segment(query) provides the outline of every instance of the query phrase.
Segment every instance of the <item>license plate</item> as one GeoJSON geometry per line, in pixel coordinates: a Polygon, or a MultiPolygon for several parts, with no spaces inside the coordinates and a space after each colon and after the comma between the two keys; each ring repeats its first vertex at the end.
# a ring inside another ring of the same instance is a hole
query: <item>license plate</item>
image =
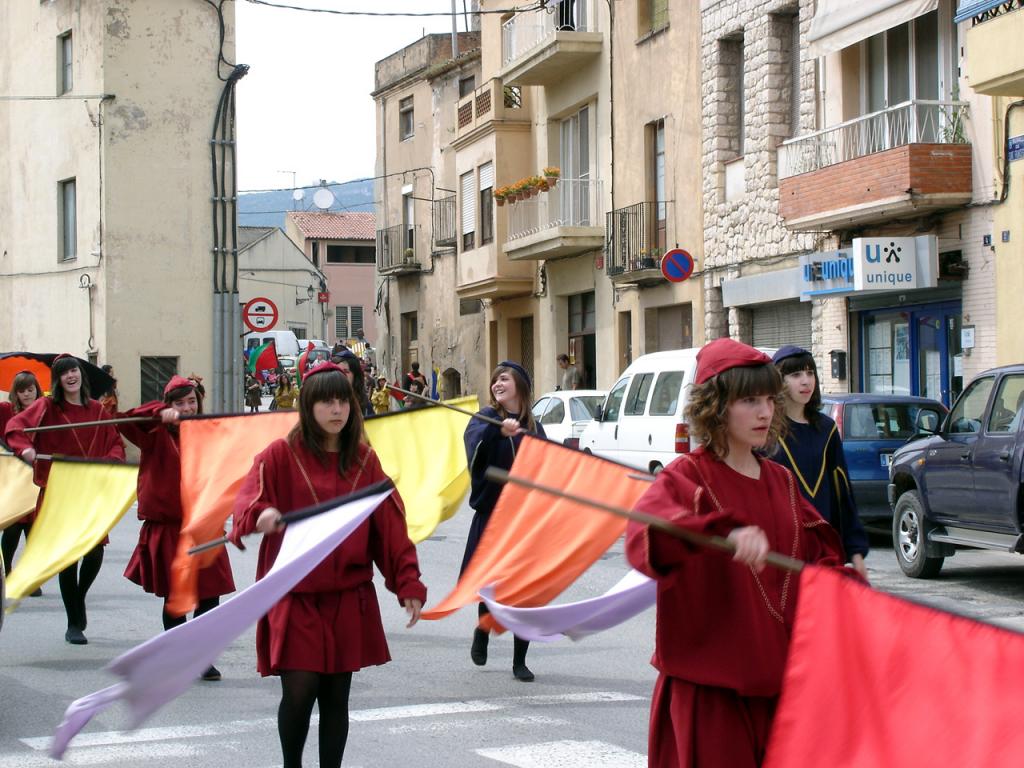
{"type": "Polygon", "coordinates": [[[884,468],[889,468],[892,462],[893,454],[891,453],[883,453],[879,454],[880,462],[880,466],[884,468]]]}

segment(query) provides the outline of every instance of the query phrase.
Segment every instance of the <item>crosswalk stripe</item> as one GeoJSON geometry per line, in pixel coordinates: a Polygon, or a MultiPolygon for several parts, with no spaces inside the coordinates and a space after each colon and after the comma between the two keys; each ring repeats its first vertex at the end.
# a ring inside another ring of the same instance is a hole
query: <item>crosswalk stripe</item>
{"type": "Polygon", "coordinates": [[[553,742],[513,745],[496,748],[479,749],[475,752],[483,757],[519,768],[576,768],[581,765],[590,768],[647,768],[647,756],[601,741],[584,741],[562,740],[553,742]]]}
{"type": "MultiPolygon", "coordinates": [[[[135,766],[146,760],[159,761],[166,766],[167,761],[200,756],[207,753],[206,747],[181,743],[154,743],[152,744],[104,746],[70,750],[65,756],[64,763],[70,766],[90,766],[117,763],[135,766]]],[[[0,757],[0,768],[52,768],[57,763],[49,757],[41,754],[13,754],[0,757]]],[[[222,743],[218,745],[220,749],[230,748],[229,744],[222,743]]]]}

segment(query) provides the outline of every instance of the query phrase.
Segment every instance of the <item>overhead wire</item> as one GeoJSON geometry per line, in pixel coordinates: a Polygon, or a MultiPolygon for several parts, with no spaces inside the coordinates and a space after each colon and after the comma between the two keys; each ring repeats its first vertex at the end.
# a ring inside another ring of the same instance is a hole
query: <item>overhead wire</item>
{"type": "MultiPolygon", "coordinates": [[[[315,8],[275,2],[268,0],[244,0],[250,4],[289,10],[345,16],[376,17],[451,17],[451,11],[440,11],[418,12],[348,10],[325,8],[315,8]]],[[[519,13],[543,9],[549,4],[545,0],[539,0],[534,4],[517,8],[490,9],[486,10],[480,9],[472,11],[473,15],[485,15],[519,13]]]]}

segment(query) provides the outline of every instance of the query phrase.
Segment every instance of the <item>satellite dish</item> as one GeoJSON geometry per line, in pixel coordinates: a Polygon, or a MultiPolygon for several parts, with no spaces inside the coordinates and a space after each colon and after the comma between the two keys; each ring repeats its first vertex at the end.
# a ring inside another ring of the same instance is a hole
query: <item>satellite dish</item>
{"type": "Polygon", "coordinates": [[[304,190],[300,189],[295,189],[292,194],[293,201],[301,201],[304,196],[304,190]]]}
{"type": "Polygon", "coordinates": [[[313,196],[314,205],[322,210],[327,210],[335,203],[335,197],[329,189],[325,188],[319,188],[313,196]]]}

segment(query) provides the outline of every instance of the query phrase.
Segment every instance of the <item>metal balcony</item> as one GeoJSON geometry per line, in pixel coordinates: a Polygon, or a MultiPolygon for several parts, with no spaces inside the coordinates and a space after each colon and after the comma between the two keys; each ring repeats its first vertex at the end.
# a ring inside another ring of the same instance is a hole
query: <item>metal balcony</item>
{"type": "Polygon", "coordinates": [[[528,126],[530,121],[529,106],[524,100],[523,90],[518,86],[505,84],[499,79],[493,78],[486,83],[458,101],[456,107],[456,129],[454,143],[460,143],[498,125],[522,124],[528,126]]]}
{"type": "Polygon", "coordinates": [[[607,233],[605,268],[607,275],[612,282],[645,285],[663,284],[665,280],[661,273],[660,262],[667,246],[667,224],[671,202],[646,201],[612,211],[607,214],[607,233]]]}
{"type": "Polygon", "coordinates": [[[504,82],[512,84],[545,86],[554,84],[600,54],[603,46],[603,35],[596,30],[596,9],[590,7],[592,0],[576,0],[571,7],[563,3],[516,14],[502,25],[502,68],[499,75],[504,82]]]}
{"type": "Polygon", "coordinates": [[[417,224],[411,227],[400,224],[382,230],[378,230],[376,234],[376,251],[377,269],[380,274],[399,275],[413,273],[418,273],[421,269],[418,245],[420,228],[417,224]]]}
{"type": "Polygon", "coordinates": [[[507,239],[502,248],[510,260],[536,260],[568,257],[599,249],[604,245],[605,234],[602,219],[603,186],[601,180],[583,179],[560,179],[551,190],[537,193],[534,197],[504,205],[508,218],[507,239]]]}

